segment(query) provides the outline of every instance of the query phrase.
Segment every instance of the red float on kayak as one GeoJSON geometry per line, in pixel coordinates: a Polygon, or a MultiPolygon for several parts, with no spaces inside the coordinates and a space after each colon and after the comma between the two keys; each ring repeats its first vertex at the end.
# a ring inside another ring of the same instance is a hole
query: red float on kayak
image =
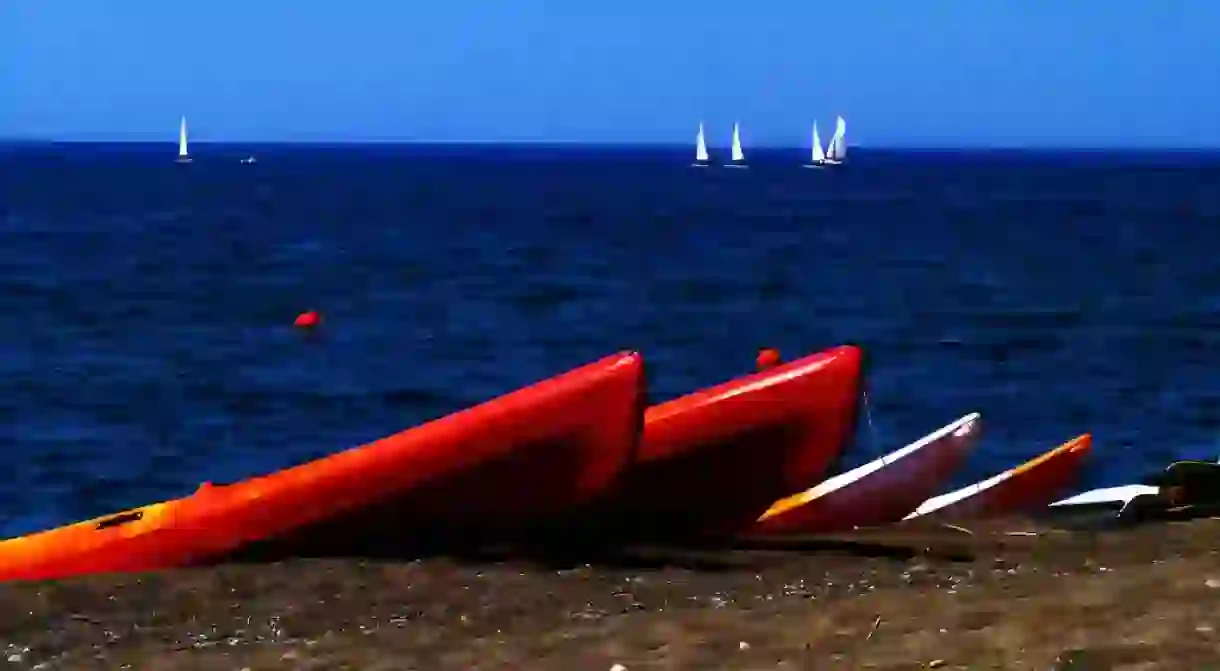
{"type": "Polygon", "coordinates": [[[45,579],[87,573],[152,570],[210,562],[261,546],[270,552],[317,553],[345,552],[364,553],[370,545],[393,540],[410,542],[413,526],[445,526],[456,531],[466,524],[486,530],[526,528],[538,520],[584,503],[603,492],[620,473],[638,444],[644,398],[643,363],[638,353],[622,353],[400,433],[302,465],[230,485],[203,485],[191,496],[0,542],[0,579],[45,579]]]}
{"type": "Polygon", "coordinates": [[[840,346],[651,407],[645,412],[644,435],[637,460],[602,506],[610,521],[598,522],[597,532],[668,538],[684,535],[729,535],[748,527],[775,499],[802,489],[822,477],[852,437],[861,393],[862,351],[856,346],[840,346]]]}

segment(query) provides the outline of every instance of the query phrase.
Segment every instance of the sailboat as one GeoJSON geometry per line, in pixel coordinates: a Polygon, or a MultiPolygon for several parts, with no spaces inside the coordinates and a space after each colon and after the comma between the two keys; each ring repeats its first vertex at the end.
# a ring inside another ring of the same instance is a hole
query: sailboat
{"type": "Polygon", "coordinates": [[[826,163],[826,156],[822,148],[816,122],[814,122],[812,130],[812,142],[811,159],[810,163],[803,166],[809,168],[822,168],[826,163]]]}
{"type": "Polygon", "coordinates": [[[727,167],[743,168],[748,167],[745,163],[745,159],[741,144],[739,125],[738,123],[734,123],[732,139],[731,159],[731,163],[727,164],[727,167]]]}
{"type": "Polygon", "coordinates": [[[826,153],[825,164],[830,165],[838,165],[845,162],[847,153],[845,136],[846,132],[846,122],[840,115],[837,119],[835,132],[827,148],[826,153]]]}
{"type": "Polygon", "coordinates": [[[709,155],[707,149],[703,124],[702,121],[699,125],[696,141],[696,154],[695,161],[692,165],[696,167],[708,167],[709,155]]]}
{"type": "Polygon", "coordinates": [[[180,122],[179,140],[178,145],[179,145],[177,163],[188,163],[193,161],[188,152],[188,143],[187,124],[184,115],[180,122]]]}

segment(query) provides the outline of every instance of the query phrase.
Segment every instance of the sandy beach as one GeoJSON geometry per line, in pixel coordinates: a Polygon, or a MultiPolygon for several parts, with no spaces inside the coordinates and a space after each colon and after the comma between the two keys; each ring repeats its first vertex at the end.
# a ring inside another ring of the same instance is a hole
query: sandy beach
{"type": "Polygon", "coordinates": [[[1197,668],[1220,661],[1220,563],[1216,559],[1220,522],[1208,519],[1105,532],[1066,531],[1016,519],[943,527],[867,531],[804,542],[794,549],[760,548],[731,551],[634,550],[630,556],[591,563],[500,559],[429,559],[406,562],[306,560],[0,586],[0,644],[9,668],[252,669],[609,669],[616,664],[635,669],[1108,669],[1197,668]]]}

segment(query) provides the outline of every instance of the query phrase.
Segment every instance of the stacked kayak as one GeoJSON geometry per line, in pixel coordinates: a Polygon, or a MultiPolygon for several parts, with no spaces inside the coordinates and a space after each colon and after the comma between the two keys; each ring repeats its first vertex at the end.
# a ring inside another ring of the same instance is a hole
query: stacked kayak
{"type": "Polygon", "coordinates": [[[0,579],[40,579],[87,573],[154,570],[221,560],[260,544],[274,552],[278,543],[284,551],[353,553],[416,526],[472,526],[500,531],[520,529],[593,499],[615,481],[637,448],[644,395],[643,361],[638,353],[612,356],[485,403],[374,442],[275,473],[229,485],[203,484],[193,495],[0,542],[0,579]]]}
{"type": "Polygon", "coordinates": [[[400,556],[436,541],[520,539],[591,529],[596,537],[616,528],[636,539],[653,532],[671,537],[705,533],[731,534],[746,527],[775,499],[821,478],[851,439],[861,390],[862,353],[845,345],[646,409],[644,366],[639,353],[622,353],[397,434],[311,462],[233,484],[202,484],[194,494],[0,542],[0,579],[46,579],[89,573],[153,570],[255,558],[274,559],[292,556],[400,556]]]}
{"type": "Polygon", "coordinates": [[[990,478],[939,495],[980,443],[982,416],[972,412],[901,448],[843,473],[835,469],[853,437],[863,394],[863,352],[856,346],[839,346],[780,364],[648,408],[643,356],[632,351],[616,354],[475,406],[325,458],[232,484],[203,483],[194,494],[0,542],[0,579],[51,579],[88,573],[155,570],[237,560],[314,556],[406,556],[435,543],[586,539],[617,542],[804,537],[924,519],[947,521],[1019,513],[1118,517],[1220,504],[1220,463],[1176,462],[1152,484],[1097,490],[1059,500],[1085,464],[1093,439],[1087,433],[990,478]]]}
{"type": "Polygon", "coordinates": [[[907,516],[907,520],[919,517],[945,520],[984,517],[1006,514],[1030,513],[1052,504],[1055,498],[1070,485],[1091,450],[1092,435],[1084,434],[1016,467],[962,488],[927,500],[907,516]]]}
{"type": "Polygon", "coordinates": [[[976,444],[982,428],[980,415],[973,412],[904,447],[849,471],[835,476],[805,491],[777,501],[758,518],[750,531],[756,536],[799,535],[834,532],[897,522],[938,489],[957,469],[976,444]]]}
{"type": "Polygon", "coordinates": [[[712,387],[648,408],[645,414],[643,437],[636,461],[604,499],[595,515],[597,533],[668,539],[695,536],[728,536],[745,530],[775,499],[802,489],[824,477],[852,438],[861,395],[862,351],[854,346],[841,346],[712,387]]]}
{"type": "Polygon", "coordinates": [[[977,444],[982,432],[981,415],[972,412],[908,445],[858,467],[836,475],[804,491],[778,500],[759,517],[746,535],[749,539],[799,537],[887,525],[920,518],[944,521],[981,518],[991,516],[1035,513],[1046,509],[1069,486],[1080,471],[1091,448],[1092,437],[1087,433],[1002,473],[945,494],[933,496],[958,470],[977,444]]]}

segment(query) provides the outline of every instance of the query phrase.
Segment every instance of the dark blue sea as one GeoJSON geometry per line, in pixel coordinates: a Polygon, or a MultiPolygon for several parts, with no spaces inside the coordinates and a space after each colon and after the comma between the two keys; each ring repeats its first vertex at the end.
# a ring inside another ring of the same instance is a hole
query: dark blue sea
{"type": "Polygon", "coordinates": [[[195,145],[195,163],[178,166],[169,145],[12,144],[0,146],[0,429],[5,446],[0,474],[0,533],[15,534],[190,492],[203,480],[228,481],[281,468],[388,434],[628,347],[644,352],[656,401],[749,372],[759,346],[776,346],[790,358],[848,341],[864,345],[870,357],[869,406],[850,464],[890,451],[972,410],[984,413],[985,438],[957,483],[988,476],[1084,432],[1095,433],[1095,458],[1082,486],[1124,483],[1179,457],[1220,457],[1220,155],[1173,153],[892,152],[856,150],[846,170],[802,170],[803,149],[752,152],[750,170],[692,169],[690,148],[664,149],[195,145]],[[312,338],[292,328],[294,316],[310,308],[323,312],[324,328],[312,338]]]}

